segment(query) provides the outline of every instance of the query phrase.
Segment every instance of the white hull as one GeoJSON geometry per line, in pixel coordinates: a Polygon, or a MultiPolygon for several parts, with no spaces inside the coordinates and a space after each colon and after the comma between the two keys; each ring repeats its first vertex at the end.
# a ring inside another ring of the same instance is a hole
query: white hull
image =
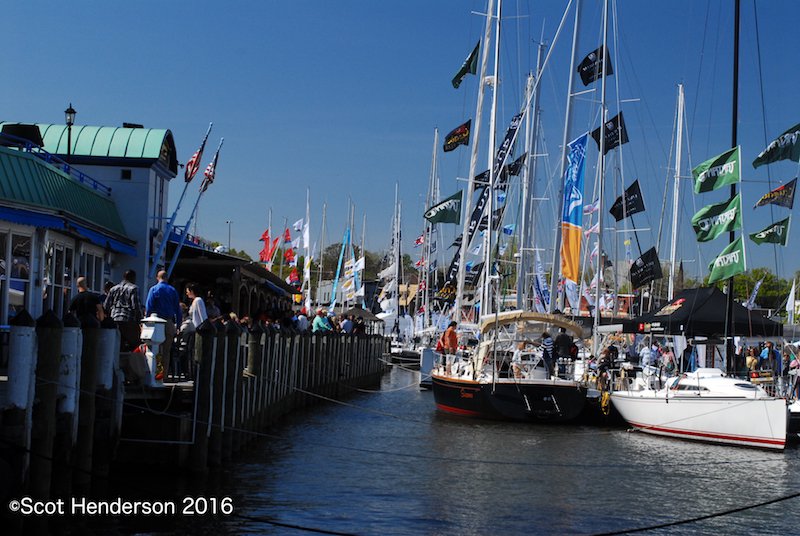
{"type": "Polygon", "coordinates": [[[774,449],[785,449],[787,433],[787,408],[785,399],[769,397],[760,389],[742,380],[724,377],[718,376],[709,377],[686,375],[682,378],[673,378],[666,389],[621,390],[611,393],[612,403],[623,418],[635,428],[647,433],[678,438],[751,447],[774,449]]]}

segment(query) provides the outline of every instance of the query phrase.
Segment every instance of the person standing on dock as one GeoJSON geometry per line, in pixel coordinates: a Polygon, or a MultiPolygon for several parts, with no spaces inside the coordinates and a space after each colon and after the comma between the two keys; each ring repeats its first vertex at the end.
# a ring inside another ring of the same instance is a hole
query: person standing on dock
{"type": "Polygon", "coordinates": [[[332,330],[331,326],[328,322],[326,311],[323,309],[317,309],[316,316],[312,324],[312,333],[324,333],[332,330]]]}
{"type": "Polygon", "coordinates": [[[105,318],[105,310],[99,297],[95,294],[88,291],[86,278],[80,275],[76,281],[78,294],[74,297],[69,306],[69,312],[71,312],[80,319],[84,314],[95,315],[98,320],[102,322],[105,318]]]}
{"type": "Polygon", "coordinates": [[[140,300],[138,287],[135,283],[136,279],[136,271],[129,269],[123,275],[123,281],[111,288],[105,302],[105,307],[121,332],[121,342],[120,347],[122,351],[131,351],[139,345],[140,339],[140,321],[142,317],[142,308],[140,300]]]}
{"type": "Polygon", "coordinates": [[[198,328],[208,317],[203,299],[201,298],[197,284],[193,283],[189,283],[186,287],[186,294],[191,302],[189,309],[189,314],[195,327],[198,328]]]}
{"type": "Polygon", "coordinates": [[[168,282],[167,272],[162,270],[157,273],[157,283],[149,289],[145,305],[145,313],[148,317],[153,314],[166,321],[165,328],[165,340],[160,347],[165,378],[170,371],[171,352],[176,333],[176,326],[181,325],[182,315],[178,293],[168,282]]]}

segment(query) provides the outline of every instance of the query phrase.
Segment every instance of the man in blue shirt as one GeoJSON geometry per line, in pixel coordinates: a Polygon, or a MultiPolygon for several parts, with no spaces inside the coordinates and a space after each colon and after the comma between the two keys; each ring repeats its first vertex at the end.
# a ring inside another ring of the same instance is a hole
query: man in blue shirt
{"type": "Polygon", "coordinates": [[[167,272],[163,270],[157,273],[157,284],[150,288],[147,297],[145,307],[147,316],[153,314],[166,321],[165,328],[165,340],[160,347],[163,367],[163,377],[158,379],[165,379],[169,372],[171,351],[176,333],[176,325],[181,325],[182,315],[179,299],[177,292],[168,282],[167,272]]]}

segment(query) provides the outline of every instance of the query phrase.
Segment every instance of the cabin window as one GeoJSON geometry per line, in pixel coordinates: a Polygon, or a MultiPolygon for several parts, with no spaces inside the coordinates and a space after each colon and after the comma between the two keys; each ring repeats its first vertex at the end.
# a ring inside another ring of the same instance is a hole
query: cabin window
{"type": "MultiPolygon", "coordinates": [[[[7,317],[3,318],[4,323],[26,308],[29,300],[31,269],[31,250],[32,236],[12,234],[11,241],[10,264],[6,258],[6,266],[11,265],[9,277],[8,298],[8,307],[5,312],[7,317]]],[[[2,235],[4,243],[7,235],[2,235]]],[[[2,244],[3,250],[5,250],[5,244],[2,244]]]]}
{"type": "Polygon", "coordinates": [[[101,253],[91,250],[82,252],[80,262],[80,274],[87,278],[87,289],[99,294],[102,293],[104,284],[104,268],[103,257],[101,253]]]}

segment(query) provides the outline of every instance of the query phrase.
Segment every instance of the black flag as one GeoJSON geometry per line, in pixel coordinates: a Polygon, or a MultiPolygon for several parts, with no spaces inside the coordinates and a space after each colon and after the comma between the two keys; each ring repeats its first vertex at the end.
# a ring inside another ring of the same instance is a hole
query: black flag
{"type": "Polygon", "coordinates": [[[630,277],[631,283],[634,289],[640,288],[651,281],[662,278],[662,274],[660,262],[655,248],[651,248],[640,257],[634,261],[630,268],[630,277]]]}
{"type": "Polygon", "coordinates": [[[446,152],[452,151],[460,145],[469,145],[469,141],[471,129],[471,120],[468,121],[457,127],[446,136],[444,142],[443,151],[446,152]]]}
{"type": "Polygon", "coordinates": [[[639,184],[637,179],[632,185],[625,190],[624,195],[617,198],[613,205],[609,211],[615,218],[617,222],[634,214],[645,211],[644,203],[639,184]],[[623,198],[624,197],[624,207],[623,204],[623,198]]]}
{"type": "Polygon", "coordinates": [[[586,56],[579,65],[577,70],[585,87],[586,85],[601,78],[604,70],[607,77],[613,74],[613,69],[610,59],[606,57],[604,47],[600,47],[586,56]],[[602,64],[605,57],[605,68],[602,64]]]}
{"type": "MultiPolygon", "coordinates": [[[[606,122],[604,126],[604,155],[610,150],[620,145],[629,142],[625,126],[622,112],[621,112],[606,122]]],[[[600,129],[599,127],[591,133],[592,136],[600,149],[600,129]]]]}

